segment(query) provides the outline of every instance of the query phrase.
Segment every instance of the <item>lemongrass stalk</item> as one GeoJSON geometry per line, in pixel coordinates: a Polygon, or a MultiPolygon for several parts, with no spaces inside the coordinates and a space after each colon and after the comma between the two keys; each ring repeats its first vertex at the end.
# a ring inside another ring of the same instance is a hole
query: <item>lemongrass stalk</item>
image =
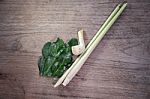
{"type": "MultiPolygon", "coordinates": [[[[108,23],[116,13],[119,9],[121,5],[122,4],[118,4],[118,5],[112,13],[105,22],[100,29],[93,38],[88,45],[85,50],[85,52],[88,48],[89,47],[90,47],[93,42],[97,37],[99,34],[108,23]]],[[[55,87],[59,86],[63,81],[72,69],[80,59],[81,57],[84,53],[80,55],[72,65],[63,75],[57,82],[54,86],[55,87]]]]}
{"type": "Polygon", "coordinates": [[[96,34],[92,39],[88,45],[87,46],[85,50],[75,61],[72,65],[61,77],[60,79],[59,77],[59,79],[54,86],[55,87],[59,86],[63,81],[72,69],[84,54],[91,45],[93,43],[100,33],[109,22],[114,16],[118,11],[120,8],[121,4],[118,4],[116,8],[115,8],[111,14],[107,19],[99,30],[96,34]]]}
{"type": "Polygon", "coordinates": [[[97,38],[92,44],[86,52],[80,59],[77,63],[75,67],[74,65],[74,67],[66,77],[66,78],[63,83],[64,86],[66,86],[72,79],[77,73],[80,69],[89,56],[101,40],[106,33],[111,27],[123,11],[127,5],[127,3],[126,3],[124,4],[123,4],[119,11],[117,13],[108,24],[103,30],[97,38]]]}
{"type": "MultiPolygon", "coordinates": [[[[66,77],[70,72],[73,68],[74,66],[73,65],[60,77],[54,86],[55,87],[59,86],[64,80],[66,77]]],[[[72,64],[76,64],[80,59],[81,58],[77,58],[75,62],[72,64]]]]}
{"type": "Polygon", "coordinates": [[[117,6],[108,18],[104,23],[97,33],[96,34],[89,43],[86,48],[86,51],[88,49],[98,36],[100,33],[107,25],[110,21],[115,15],[119,10],[121,5],[122,4],[118,4],[117,6]]]}

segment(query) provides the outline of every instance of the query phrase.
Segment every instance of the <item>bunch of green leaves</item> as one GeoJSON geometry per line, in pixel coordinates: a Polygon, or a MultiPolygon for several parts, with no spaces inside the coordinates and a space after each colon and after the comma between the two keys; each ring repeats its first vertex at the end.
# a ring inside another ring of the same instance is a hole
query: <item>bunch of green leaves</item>
{"type": "Polygon", "coordinates": [[[68,43],[65,43],[62,39],[58,38],[57,39],[55,42],[48,42],[43,46],[42,51],[42,56],[40,56],[38,64],[39,69],[39,73],[41,76],[45,76],[58,77],[58,78],[62,76],[65,71],[72,65],[73,61],[73,55],[71,51],[71,47],[76,45],[78,44],[78,40],[76,38],[72,38],[68,43]]]}

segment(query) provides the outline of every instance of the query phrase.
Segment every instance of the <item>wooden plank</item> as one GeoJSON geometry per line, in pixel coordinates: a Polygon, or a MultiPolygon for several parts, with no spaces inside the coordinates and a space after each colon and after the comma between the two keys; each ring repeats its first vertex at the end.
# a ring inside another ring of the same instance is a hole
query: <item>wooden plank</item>
{"type": "Polygon", "coordinates": [[[85,40],[86,44],[87,44],[111,12],[116,5],[124,0],[63,0],[59,1],[55,0],[7,0],[1,0],[0,3],[0,99],[20,99],[24,98],[31,99],[98,99],[149,99],[150,97],[150,34],[150,11],[150,0],[127,0],[129,4],[127,8],[102,41],[96,48],[77,75],[75,77],[66,87],[61,86],[57,88],[53,88],[53,79],[51,78],[39,77],[38,70],[37,64],[38,58],[41,54],[41,49],[45,42],[49,41],[53,41],[58,37],[60,37],[66,41],[72,37],[77,37],[77,31],[82,28],[86,31],[85,40]]]}

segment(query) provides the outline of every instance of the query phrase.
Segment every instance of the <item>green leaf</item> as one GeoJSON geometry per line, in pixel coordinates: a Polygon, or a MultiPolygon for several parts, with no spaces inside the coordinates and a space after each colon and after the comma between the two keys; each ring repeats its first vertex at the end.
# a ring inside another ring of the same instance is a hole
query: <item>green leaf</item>
{"type": "Polygon", "coordinates": [[[51,46],[51,42],[47,42],[43,47],[42,52],[43,57],[46,58],[47,58],[50,53],[50,50],[49,50],[51,46]]]}
{"type": "Polygon", "coordinates": [[[65,45],[65,44],[63,40],[59,38],[58,37],[55,43],[57,47],[57,52],[66,46],[65,45]]]}
{"type": "Polygon", "coordinates": [[[40,55],[38,62],[39,72],[40,70],[39,74],[42,75],[43,75],[43,70],[45,62],[45,59],[41,56],[40,55]]]}
{"type": "Polygon", "coordinates": [[[71,51],[71,46],[74,46],[78,44],[78,40],[74,38],[69,41],[68,43],[64,43],[64,41],[62,39],[58,38],[57,39],[55,42],[47,42],[43,47],[42,52],[42,56],[39,60],[38,66],[39,66],[40,75],[45,76],[58,77],[62,76],[65,71],[70,67],[73,62],[73,58],[72,57],[73,55],[71,51]]]}
{"type": "Polygon", "coordinates": [[[55,61],[55,57],[48,56],[46,60],[45,61],[43,72],[44,75],[48,75],[47,76],[52,74],[51,69],[51,68],[53,65],[55,61]]]}
{"type": "Polygon", "coordinates": [[[68,45],[71,47],[77,45],[78,45],[78,40],[79,39],[73,38],[72,39],[68,41],[68,45]]]}
{"type": "Polygon", "coordinates": [[[64,64],[62,64],[64,63],[60,64],[58,68],[57,67],[56,71],[53,72],[52,76],[55,77],[61,77],[59,76],[63,75],[64,71],[65,73],[66,68],[64,64]]]}
{"type": "Polygon", "coordinates": [[[51,69],[52,73],[54,73],[57,69],[60,64],[59,63],[61,62],[57,61],[53,64],[53,65],[51,69]]]}
{"type": "Polygon", "coordinates": [[[51,45],[49,49],[50,55],[51,56],[55,57],[57,54],[57,46],[55,42],[51,43],[51,45]]]}

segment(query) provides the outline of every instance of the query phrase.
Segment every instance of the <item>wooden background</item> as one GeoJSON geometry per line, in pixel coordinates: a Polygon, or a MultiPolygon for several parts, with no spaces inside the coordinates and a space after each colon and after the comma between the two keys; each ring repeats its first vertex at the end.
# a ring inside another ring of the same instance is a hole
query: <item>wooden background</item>
{"type": "Polygon", "coordinates": [[[72,37],[77,37],[77,31],[83,28],[86,32],[85,38],[87,43],[88,43],[117,4],[124,0],[0,0],[0,99],[71,99],[150,99],[150,0],[127,0],[129,4],[126,10],[113,26],[88,59],[82,68],[73,80],[69,84],[67,87],[61,86],[57,88],[53,88],[51,78],[46,78],[38,76],[38,71],[37,62],[38,58],[41,54],[41,49],[44,43],[50,40],[55,40],[57,36],[66,40],[72,37]]]}

